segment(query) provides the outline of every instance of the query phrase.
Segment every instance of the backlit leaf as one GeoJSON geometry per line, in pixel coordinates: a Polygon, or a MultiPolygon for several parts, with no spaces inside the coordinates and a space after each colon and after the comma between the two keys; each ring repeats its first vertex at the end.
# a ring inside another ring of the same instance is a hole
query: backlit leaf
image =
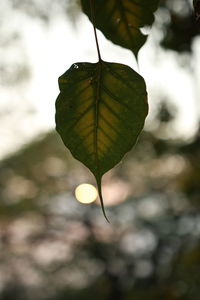
{"type": "Polygon", "coordinates": [[[142,77],[129,67],[121,64],[101,61],[97,63],[81,63],[73,64],[68,71],[59,78],[60,93],[56,102],[56,128],[66,146],[71,152],[73,156],[89,168],[94,175],[96,179],[103,211],[105,216],[101,191],[101,178],[103,174],[115,166],[122,158],[133,146],[136,142],[138,136],[143,127],[145,118],[148,110],[147,97],[145,83],[142,77]]]}
{"type": "MultiPolygon", "coordinates": [[[[159,0],[95,0],[93,1],[95,16],[95,25],[98,29],[102,31],[105,36],[114,43],[123,47],[129,49],[137,56],[138,51],[142,47],[146,40],[147,36],[141,33],[141,28],[147,25],[151,25],[154,20],[154,13],[158,6],[159,0]]],[[[90,1],[88,0],[82,0],[82,7],[84,12],[86,13],[90,20],[92,20],[91,16],[90,1]]]]}

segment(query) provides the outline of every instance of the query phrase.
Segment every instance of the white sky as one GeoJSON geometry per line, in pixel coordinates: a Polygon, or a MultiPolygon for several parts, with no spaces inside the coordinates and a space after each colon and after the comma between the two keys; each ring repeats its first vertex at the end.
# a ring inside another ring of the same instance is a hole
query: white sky
{"type": "MultiPolygon", "coordinates": [[[[22,38],[21,50],[14,48],[10,49],[10,53],[11,57],[25,55],[31,69],[31,79],[25,83],[11,87],[0,85],[0,108],[2,115],[0,122],[0,158],[14,151],[31,140],[40,133],[48,131],[55,127],[54,115],[55,113],[55,100],[59,92],[57,81],[58,77],[68,69],[73,63],[82,61],[97,62],[97,56],[92,26],[86,17],[82,16],[78,22],[77,29],[73,28],[71,22],[60,16],[50,23],[49,27],[45,26],[42,22],[32,19],[18,12],[11,12],[7,17],[7,23],[10,29],[17,28],[21,32],[22,38]],[[9,110],[8,114],[3,113],[9,110]]],[[[198,53],[200,53],[200,42],[198,39],[194,45],[194,50],[193,71],[194,77],[191,76],[186,68],[182,67],[178,64],[178,55],[170,51],[166,52],[162,50],[157,51],[157,47],[151,38],[150,38],[140,52],[139,59],[140,73],[145,79],[148,87],[150,107],[150,119],[154,108],[158,102],[158,95],[162,94],[170,97],[172,101],[178,105],[180,112],[175,122],[175,132],[171,133],[173,137],[187,138],[193,135],[197,127],[200,108],[197,104],[200,82],[200,59],[198,53]]],[[[119,62],[130,65],[137,71],[138,67],[131,52],[114,45],[105,39],[102,34],[98,32],[100,47],[103,59],[114,62],[119,62]]],[[[0,55],[9,55],[2,49],[0,49],[0,55]]]]}

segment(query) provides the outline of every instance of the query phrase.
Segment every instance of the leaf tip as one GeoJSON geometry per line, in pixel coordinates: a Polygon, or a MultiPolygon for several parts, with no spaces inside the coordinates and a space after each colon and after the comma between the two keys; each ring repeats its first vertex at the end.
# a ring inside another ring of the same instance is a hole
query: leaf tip
{"type": "Polygon", "coordinates": [[[102,193],[101,182],[101,178],[96,178],[97,185],[99,197],[100,201],[103,214],[107,222],[110,223],[109,219],[107,217],[105,210],[103,199],[102,193]]]}

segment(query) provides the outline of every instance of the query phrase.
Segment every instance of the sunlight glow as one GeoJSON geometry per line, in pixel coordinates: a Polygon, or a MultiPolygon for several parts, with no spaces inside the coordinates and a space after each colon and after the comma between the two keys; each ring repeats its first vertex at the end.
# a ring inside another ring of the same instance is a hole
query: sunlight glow
{"type": "Polygon", "coordinates": [[[78,201],[85,204],[89,204],[93,202],[97,199],[98,194],[97,190],[93,185],[89,184],[82,184],[78,186],[75,191],[75,196],[78,201]]]}

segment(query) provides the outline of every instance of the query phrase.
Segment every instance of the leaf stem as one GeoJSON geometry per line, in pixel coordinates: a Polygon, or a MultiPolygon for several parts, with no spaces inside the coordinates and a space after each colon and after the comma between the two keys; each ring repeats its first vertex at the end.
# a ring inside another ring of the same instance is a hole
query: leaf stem
{"type": "Polygon", "coordinates": [[[102,61],[100,51],[98,40],[96,29],[95,22],[95,15],[94,4],[94,0],[90,0],[90,6],[91,14],[91,18],[93,26],[95,38],[97,50],[99,62],[101,62],[102,61]]]}

